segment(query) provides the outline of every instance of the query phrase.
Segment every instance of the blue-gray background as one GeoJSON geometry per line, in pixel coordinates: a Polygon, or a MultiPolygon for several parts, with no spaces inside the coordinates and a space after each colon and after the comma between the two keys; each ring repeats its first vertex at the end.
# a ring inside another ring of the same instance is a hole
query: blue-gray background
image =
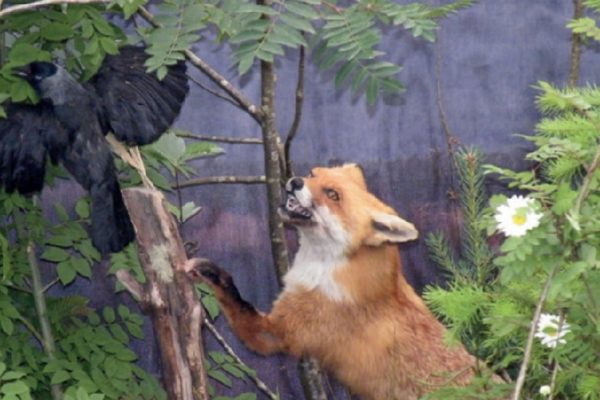
{"type": "MultiPolygon", "coordinates": [[[[335,90],[331,73],[321,71],[309,62],[306,72],[305,108],[298,136],[293,145],[292,156],[298,174],[306,173],[309,167],[343,161],[359,162],[364,168],[371,190],[417,226],[421,233],[419,242],[401,246],[405,275],[419,291],[428,283],[439,281],[439,271],[428,259],[422,238],[435,229],[456,233],[455,203],[448,199],[450,165],[447,155],[447,142],[440,115],[441,103],[450,131],[461,144],[475,146],[484,151],[491,162],[519,168],[527,143],[515,133],[531,134],[539,116],[535,107],[535,84],[541,80],[561,85],[566,84],[569,69],[570,33],[565,27],[573,12],[572,0],[481,0],[474,6],[442,21],[437,42],[433,44],[413,38],[401,29],[387,29],[382,47],[390,60],[405,66],[399,76],[407,89],[403,95],[384,99],[373,107],[367,106],[364,97],[357,98],[346,90],[335,90]]],[[[185,201],[191,200],[203,206],[203,211],[184,226],[182,233],[185,240],[197,240],[200,245],[199,255],[211,258],[231,272],[243,296],[266,312],[278,293],[268,241],[265,188],[259,185],[222,185],[190,188],[183,191],[185,201]]],[[[246,114],[194,85],[176,126],[195,133],[260,138],[260,129],[246,114]]],[[[239,354],[282,399],[302,399],[294,361],[284,356],[260,357],[244,349],[220,318],[217,325],[239,354]]],[[[225,156],[195,162],[199,176],[264,174],[262,149],[255,145],[225,145],[225,156]]],[[[238,80],[226,47],[213,45],[209,41],[198,44],[194,50],[203,59],[219,70],[258,105],[259,101],[259,78],[257,73],[251,73],[238,80]]],[[[277,128],[287,133],[293,114],[297,55],[291,53],[277,64],[277,128]]],[[[113,297],[114,279],[106,277],[104,268],[97,268],[92,282],[75,284],[67,291],[82,292],[91,297],[94,306],[123,302],[134,305],[127,296],[113,297]]],[[[146,323],[147,340],[135,344],[142,366],[156,373],[160,371],[159,356],[150,325],[146,323]]],[[[596,82],[599,74],[597,48],[585,48],[582,61],[581,83],[596,82]]],[[[72,205],[72,193],[63,190],[46,194],[46,198],[72,205]]],[[[252,386],[238,382],[232,391],[216,385],[217,389],[230,394],[257,390],[252,386]]],[[[207,348],[211,350],[221,350],[206,331],[207,348]]],[[[196,78],[209,83],[199,72],[191,71],[196,78]]],[[[346,398],[338,389],[336,399],[346,398]]],[[[433,1],[429,4],[442,4],[446,1],[433,1]]]]}

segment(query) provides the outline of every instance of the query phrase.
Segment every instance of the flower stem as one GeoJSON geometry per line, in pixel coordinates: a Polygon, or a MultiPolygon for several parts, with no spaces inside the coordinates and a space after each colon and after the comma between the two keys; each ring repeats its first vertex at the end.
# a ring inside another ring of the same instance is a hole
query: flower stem
{"type": "Polygon", "coordinates": [[[527,340],[524,357],[523,361],[521,365],[516,383],[511,399],[514,400],[519,400],[522,389],[524,385],[528,366],[531,356],[533,345],[534,337],[540,317],[542,309],[550,288],[552,279],[561,265],[557,264],[553,269],[548,276],[541,294],[537,303],[527,340]]]}

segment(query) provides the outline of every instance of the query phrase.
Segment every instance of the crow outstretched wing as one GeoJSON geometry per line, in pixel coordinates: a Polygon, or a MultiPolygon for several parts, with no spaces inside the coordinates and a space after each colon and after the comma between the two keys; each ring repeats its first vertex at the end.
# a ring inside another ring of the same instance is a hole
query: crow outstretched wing
{"type": "MultiPolygon", "coordinates": [[[[22,194],[29,194],[40,191],[44,186],[45,168],[49,149],[45,146],[46,138],[61,137],[63,133],[53,114],[51,107],[42,105],[38,106],[19,104],[11,104],[6,107],[7,118],[0,120],[0,184],[9,193],[15,190],[22,194]]],[[[52,155],[56,155],[53,150],[52,155]]]]}
{"type": "Polygon", "coordinates": [[[113,132],[117,139],[130,145],[141,145],[150,143],[156,140],[165,130],[169,128],[178,114],[189,89],[184,61],[171,66],[163,80],[159,80],[155,74],[147,74],[144,64],[148,57],[143,48],[131,46],[126,46],[120,49],[120,54],[113,56],[107,56],[101,68],[90,82],[94,88],[100,104],[101,119],[105,133],[109,131],[113,132]]]}
{"type": "Polygon", "coordinates": [[[43,100],[36,106],[16,104],[8,106],[7,119],[0,119],[0,185],[8,191],[17,190],[25,195],[43,189],[46,161],[48,157],[55,163],[60,162],[91,195],[91,236],[94,246],[103,254],[119,251],[134,239],[135,233],[122,197],[111,152],[104,135],[110,131],[120,140],[132,145],[143,145],[156,140],[175,121],[188,91],[184,62],[169,67],[165,78],[159,81],[154,74],[146,73],[144,63],[147,58],[143,48],[126,46],[116,56],[108,56],[97,74],[88,84],[82,85],[63,68],[51,63],[36,62],[22,68],[17,72],[31,83],[43,100]]]}

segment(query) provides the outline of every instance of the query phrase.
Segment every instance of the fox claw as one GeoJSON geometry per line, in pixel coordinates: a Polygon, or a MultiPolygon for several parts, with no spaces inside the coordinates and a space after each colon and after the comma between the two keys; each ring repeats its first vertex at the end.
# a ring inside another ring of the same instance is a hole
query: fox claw
{"type": "Polygon", "coordinates": [[[195,258],[187,261],[186,265],[186,269],[189,275],[196,280],[203,280],[215,286],[219,286],[224,288],[230,285],[232,279],[230,275],[210,260],[202,258],[195,258]]]}

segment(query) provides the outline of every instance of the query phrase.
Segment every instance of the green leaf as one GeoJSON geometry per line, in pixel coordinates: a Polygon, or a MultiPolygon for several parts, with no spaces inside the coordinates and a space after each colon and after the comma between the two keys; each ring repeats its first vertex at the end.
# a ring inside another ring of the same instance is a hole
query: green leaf
{"type": "Polygon", "coordinates": [[[84,277],[89,278],[92,276],[92,273],[90,264],[86,259],[82,258],[72,258],[71,261],[72,266],[78,274],[84,277]]]}
{"type": "Polygon", "coordinates": [[[9,371],[2,375],[0,373],[2,381],[7,381],[19,379],[27,375],[23,372],[17,371],[9,371]]]}
{"type": "Polygon", "coordinates": [[[90,214],[90,210],[89,203],[88,199],[84,198],[82,198],[77,201],[75,208],[77,215],[81,218],[85,219],[89,218],[90,214]]]}
{"type": "Polygon", "coordinates": [[[12,335],[12,334],[14,330],[14,325],[11,319],[8,318],[3,315],[0,315],[0,326],[6,335],[12,335]]]}
{"type": "Polygon", "coordinates": [[[59,23],[51,23],[41,28],[40,33],[42,37],[50,41],[63,41],[73,36],[74,32],[72,27],[68,25],[59,23]]]}
{"type": "Polygon", "coordinates": [[[63,285],[66,285],[72,282],[75,278],[77,273],[71,262],[66,261],[64,262],[60,262],[57,266],[57,273],[60,280],[63,285]]]}
{"type": "Polygon", "coordinates": [[[218,370],[210,369],[207,373],[209,377],[216,380],[222,384],[228,387],[232,387],[232,382],[230,378],[222,372],[218,370]]]}
{"type": "Polygon", "coordinates": [[[44,260],[56,263],[65,261],[70,258],[69,253],[63,249],[58,247],[48,246],[46,250],[45,250],[40,257],[44,260]]]}
{"type": "Polygon", "coordinates": [[[106,322],[110,323],[114,323],[116,318],[115,313],[113,308],[109,307],[104,307],[103,310],[103,317],[106,322]]]}
{"type": "Polygon", "coordinates": [[[71,378],[71,377],[70,373],[65,370],[59,370],[54,373],[51,379],[51,384],[59,384],[66,381],[71,378]]]}
{"type": "Polygon", "coordinates": [[[11,382],[3,384],[0,389],[0,393],[5,395],[2,399],[7,399],[11,395],[20,395],[27,394],[31,391],[24,381],[17,381],[15,382],[11,382]]]}
{"type": "Polygon", "coordinates": [[[51,57],[49,53],[34,46],[28,43],[22,43],[22,42],[14,45],[9,52],[8,57],[10,61],[11,65],[18,66],[25,65],[30,63],[34,61],[50,61],[51,57]]]}

